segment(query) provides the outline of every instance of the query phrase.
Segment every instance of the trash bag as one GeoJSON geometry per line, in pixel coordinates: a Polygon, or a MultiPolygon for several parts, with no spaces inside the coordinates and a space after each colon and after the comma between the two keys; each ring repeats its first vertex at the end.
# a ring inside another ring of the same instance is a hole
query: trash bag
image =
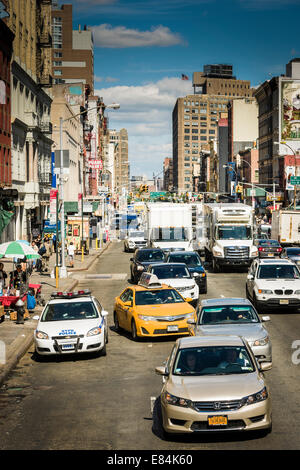
{"type": "Polygon", "coordinates": [[[34,309],[36,305],[36,300],[34,296],[28,293],[27,296],[27,309],[30,310],[34,310],[34,309]]]}

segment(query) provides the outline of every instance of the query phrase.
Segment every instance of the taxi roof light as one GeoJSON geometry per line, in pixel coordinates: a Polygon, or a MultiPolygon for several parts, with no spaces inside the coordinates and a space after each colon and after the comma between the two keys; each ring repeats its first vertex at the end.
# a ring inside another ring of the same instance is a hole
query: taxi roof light
{"type": "Polygon", "coordinates": [[[156,275],[150,273],[144,272],[141,276],[138,285],[139,285],[146,288],[160,288],[163,286],[156,275]]]}

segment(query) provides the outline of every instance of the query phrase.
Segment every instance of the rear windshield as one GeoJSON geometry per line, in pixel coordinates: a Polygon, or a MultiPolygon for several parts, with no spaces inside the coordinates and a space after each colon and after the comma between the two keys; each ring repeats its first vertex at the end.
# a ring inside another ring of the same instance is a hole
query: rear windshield
{"type": "Polygon", "coordinates": [[[170,254],[169,257],[169,261],[181,263],[185,263],[187,266],[191,267],[202,266],[201,260],[197,254],[170,254]]]}
{"type": "Polygon", "coordinates": [[[163,251],[158,250],[156,251],[141,251],[136,254],[136,259],[139,261],[163,261],[165,256],[163,251]]]}
{"type": "Polygon", "coordinates": [[[166,264],[167,265],[161,266],[154,266],[152,269],[152,273],[156,275],[159,279],[180,278],[189,278],[191,277],[189,272],[187,268],[183,265],[174,266],[166,264]]]}
{"type": "Polygon", "coordinates": [[[56,321],[75,320],[94,319],[99,317],[97,310],[92,302],[66,302],[64,303],[56,303],[58,304],[51,303],[47,305],[41,319],[42,322],[56,321]]]}
{"type": "Polygon", "coordinates": [[[271,246],[280,246],[279,242],[275,240],[263,239],[262,238],[259,242],[260,245],[271,246]]]}

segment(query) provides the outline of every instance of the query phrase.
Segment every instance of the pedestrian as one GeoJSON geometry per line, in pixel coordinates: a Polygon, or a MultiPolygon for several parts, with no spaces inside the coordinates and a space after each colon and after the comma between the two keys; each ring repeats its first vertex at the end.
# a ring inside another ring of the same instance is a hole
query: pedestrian
{"type": "Polygon", "coordinates": [[[70,243],[67,250],[68,252],[70,267],[73,268],[74,266],[74,261],[75,249],[73,243],[74,242],[70,242],[70,243]]]}
{"type": "Polygon", "coordinates": [[[54,234],[52,238],[53,245],[53,249],[56,254],[56,243],[57,245],[56,240],[56,235],[54,234]]]}
{"type": "Polygon", "coordinates": [[[6,284],[7,274],[4,269],[4,264],[2,263],[0,263],[0,288],[3,294],[3,289],[6,288],[6,284]]]}
{"type": "Polygon", "coordinates": [[[45,250],[43,256],[42,254],[43,264],[44,265],[43,267],[46,273],[49,269],[49,263],[50,257],[52,253],[50,242],[48,237],[44,239],[44,244],[45,250]]]}

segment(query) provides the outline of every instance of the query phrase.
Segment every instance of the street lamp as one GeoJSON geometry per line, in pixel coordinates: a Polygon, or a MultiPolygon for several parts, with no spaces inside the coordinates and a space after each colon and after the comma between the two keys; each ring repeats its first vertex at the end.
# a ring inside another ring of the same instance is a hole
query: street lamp
{"type": "MultiPolygon", "coordinates": [[[[61,210],[61,252],[62,260],[60,270],[60,278],[67,278],[67,270],[65,264],[65,227],[64,220],[65,216],[64,211],[64,190],[63,167],[63,123],[68,121],[94,109],[99,109],[99,105],[94,107],[76,114],[68,118],[64,119],[60,116],[60,184],[60,193],[62,205],[61,210]]],[[[106,108],[119,109],[120,105],[116,103],[109,104],[111,105],[103,106],[106,108]]],[[[83,202],[83,193],[82,195],[82,204],[83,202]]],[[[83,231],[83,225],[82,227],[82,233],[83,231]]]]}

